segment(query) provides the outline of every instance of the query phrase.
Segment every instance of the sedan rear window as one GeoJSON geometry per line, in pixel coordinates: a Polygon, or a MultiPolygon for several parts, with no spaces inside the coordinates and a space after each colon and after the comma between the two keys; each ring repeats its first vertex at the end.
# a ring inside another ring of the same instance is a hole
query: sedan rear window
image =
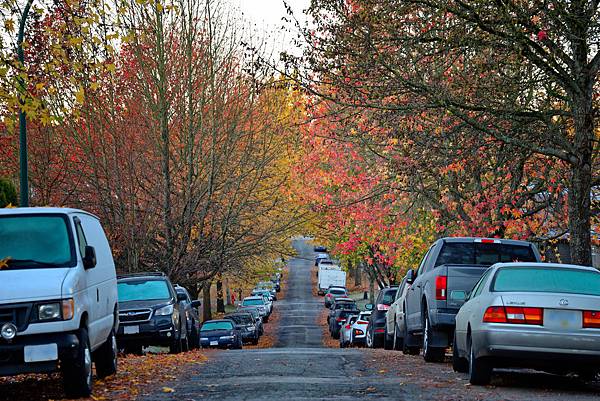
{"type": "Polygon", "coordinates": [[[332,289],[328,291],[330,292],[328,293],[336,295],[343,295],[347,293],[343,290],[339,289],[332,289]]]}
{"type": "Polygon", "coordinates": [[[501,292],[530,292],[553,293],[564,293],[600,296],[600,272],[567,268],[548,268],[509,267],[499,269],[496,274],[492,287],[492,291],[501,292]]]}
{"type": "Polygon", "coordinates": [[[503,244],[489,243],[460,243],[450,242],[444,244],[436,262],[435,266],[447,264],[470,265],[479,265],[490,266],[496,263],[509,262],[535,262],[537,261],[533,252],[529,246],[503,244]]]}
{"type": "Polygon", "coordinates": [[[242,303],[243,306],[249,306],[264,305],[264,300],[262,299],[244,299],[242,303]]]}
{"type": "Polygon", "coordinates": [[[233,328],[233,323],[229,321],[220,321],[216,322],[205,322],[201,328],[201,331],[224,330],[232,330],[233,328]]]}

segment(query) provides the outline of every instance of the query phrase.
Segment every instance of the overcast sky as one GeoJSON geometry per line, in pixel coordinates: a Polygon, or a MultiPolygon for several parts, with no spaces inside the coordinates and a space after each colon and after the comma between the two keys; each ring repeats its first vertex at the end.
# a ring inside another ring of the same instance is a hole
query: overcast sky
{"type": "MultiPolygon", "coordinates": [[[[253,25],[255,29],[263,38],[267,38],[276,54],[285,49],[288,50],[292,42],[292,34],[282,29],[282,24],[293,29],[293,26],[281,20],[287,16],[283,0],[228,0],[233,7],[239,8],[244,15],[245,19],[253,25]]],[[[310,6],[310,0],[286,0],[293,10],[296,17],[300,22],[304,23],[306,19],[302,11],[310,6]]]]}

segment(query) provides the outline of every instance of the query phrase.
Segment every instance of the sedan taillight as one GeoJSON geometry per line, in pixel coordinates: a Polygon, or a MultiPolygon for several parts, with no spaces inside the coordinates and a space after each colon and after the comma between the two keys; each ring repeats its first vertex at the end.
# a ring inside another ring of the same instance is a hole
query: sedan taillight
{"type": "Polygon", "coordinates": [[[583,311],[583,328],[600,328],[600,311],[583,311]]]}
{"type": "Polygon", "coordinates": [[[365,333],[362,330],[356,329],[354,331],[355,336],[356,335],[362,335],[365,333]]]}
{"type": "Polygon", "coordinates": [[[501,323],[520,324],[543,325],[543,308],[519,307],[492,306],[487,308],[483,318],[483,322],[488,323],[501,323]]]}

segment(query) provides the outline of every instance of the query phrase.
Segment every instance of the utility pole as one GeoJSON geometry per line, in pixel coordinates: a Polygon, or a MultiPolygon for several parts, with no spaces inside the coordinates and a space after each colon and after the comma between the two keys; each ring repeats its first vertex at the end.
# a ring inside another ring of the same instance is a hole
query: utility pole
{"type": "MultiPolygon", "coordinates": [[[[26,114],[22,107],[25,105],[27,88],[23,78],[19,75],[17,79],[19,86],[19,102],[20,106],[19,111],[19,136],[20,181],[20,207],[29,207],[28,165],[27,144],[27,129],[26,114]]],[[[17,42],[17,55],[20,66],[23,70],[25,65],[23,48],[24,32],[27,18],[33,2],[33,0],[28,0],[23,10],[20,21],[17,42]]]]}

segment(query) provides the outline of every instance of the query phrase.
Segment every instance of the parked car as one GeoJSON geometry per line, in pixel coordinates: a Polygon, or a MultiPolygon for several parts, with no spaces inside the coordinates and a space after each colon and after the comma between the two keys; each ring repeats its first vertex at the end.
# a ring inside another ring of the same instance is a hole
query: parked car
{"type": "Polygon", "coordinates": [[[419,354],[419,348],[414,348],[404,347],[404,341],[403,341],[406,329],[405,320],[405,300],[410,286],[407,282],[407,277],[405,276],[398,288],[394,302],[390,306],[386,314],[386,322],[384,340],[384,348],[387,349],[402,350],[408,354],[419,354]]]}
{"type": "Polygon", "coordinates": [[[261,315],[263,322],[268,322],[269,316],[268,306],[265,300],[262,296],[252,296],[244,298],[240,305],[243,307],[248,306],[252,306],[257,307],[261,315]]]}
{"type": "Polygon", "coordinates": [[[255,287],[255,289],[262,290],[260,289],[267,290],[268,290],[272,296],[274,301],[278,300],[277,299],[277,291],[276,291],[274,283],[270,281],[262,281],[264,282],[259,282],[255,287]]]}
{"type": "Polygon", "coordinates": [[[117,334],[118,345],[128,353],[142,354],[142,347],[154,345],[159,346],[168,346],[171,353],[178,353],[189,348],[186,325],[185,304],[182,296],[178,296],[170,280],[163,272],[145,272],[118,276],[119,317],[120,325],[117,334]]]}
{"type": "Polygon", "coordinates": [[[269,290],[265,289],[255,289],[251,292],[251,296],[262,296],[266,297],[266,298],[269,303],[273,303],[274,299],[271,292],[269,290]]]}
{"type": "Polygon", "coordinates": [[[115,333],[118,327],[116,275],[112,252],[100,222],[96,216],[81,210],[61,208],[9,208],[0,210],[0,279],[2,283],[0,291],[0,375],[5,376],[27,373],[48,373],[61,370],[65,392],[68,397],[88,397],[92,391],[92,362],[96,368],[96,375],[100,378],[115,374],[117,362],[115,333]]]}
{"type": "Polygon", "coordinates": [[[175,289],[185,312],[186,320],[187,335],[190,349],[200,348],[199,340],[200,316],[198,308],[201,306],[201,301],[197,300],[192,300],[190,295],[186,288],[175,284],[175,289]]]}
{"type": "Polygon", "coordinates": [[[468,372],[470,384],[488,384],[494,368],[521,367],[543,370],[556,374],[576,373],[585,379],[593,379],[600,371],[600,272],[594,268],[569,265],[534,263],[508,263],[494,265],[485,272],[456,316],[453,353],[453,368],[460,372],[468,372]]]}
{"type": "Polygon", "coordinates": [[[321,261],[329,259],[329,254],[325,253],[318,253],[315,258],[315,266],[318,266],[321,261]]]}
{"type": "Polygon", "coordinates": [[[324,298],[324,307],[329,308],[333,302],[335,296],[336,297],[347,297],[348,295],[347,291],[345,287],[331,286],[330,286],[328,290],[326,292],[324,298]]]}
{"type": "Polygon", "coordinates": [[[238,313],[229,314],[224,317],[224,319],[228,319],[233,321],[239,328],[241,333],[242,339],[245,342],[250,342],[255,345],[259,343],[258,342],[260,337],[259,330],[251,313],[247,312],[236,312],[238,313]]]}
{"type": "Polygon", "coordinates": [[[407,333],[403,340],[408,347],[422,348],[425,361],[440,361],[444,359],[445,351],[452,341],[456,314],[470,291],[488,267],[495,263],[519,261],[524,262],[540,262],[540,254],[533,244],[523,241],[477,238],[444,238],[437,241],[432,245],[423,259],[417,271],[409,270],[407,280],[411,286],[406,297],[406,315],[407,333]]]}
{"type": "Polygon", "coordinates": [[[350,298],[346,297],[338,297],[340,298],[335,298],[332,304],[327,318],[328,324],[330,319],[338,309],[353,309],[351,310],[357,309],[356,305],[356,301],[350,298]]]}
{"type": "Polygon", "coordinates": [[[329,331],[331,336],[335,339],[339,339],[340,334],[340,330],[343,323],[349,316],[358,314],[358,308],[354,305],[349,306],[345,308],[336,309],[333,315],[329,320],[329,331]]]}
{"type": "Polygon", "coordinates": [[[340,348],[344,348],[351,345],[351,339],[352,335],[353,325],[358,319],[358,314],[353,314],[346,317],[346,318],[342,323],[340,327],[339,332],[340,348]]]}
{"type": "Polygon", "coordinates": [[[328,250],[325,246],[319,245],[315,246],[313,247],[314,252],[322,252],[324,253],[328,251],[328,250]]]}
{"type": "Polygon", "coordinates": [[[395,298],[398,288],[397,286],[392,286],[381,289],[378,294],[374,305],[369,305],[372,311],[367,328],[366,339],[366,345],[370,348],[379,348],[383,346],[386,321],[386,313],[395,298]]]}
{"type": "Polygon", "coordinates": [[[219,348],[242,349],[243,345],[242,335],[239,329],[231,319],[222,319],[220,320],[210,320],[203,323],[200,330],[200,343],[202,348],[207,348],[214,347],[219,348]]]}
{"type": "Polygon", "coordinates": [[[241,306],[237,308],[236,312],[246,313],[250,313],[254,319],[254,323],[257,328],[259,336],[262,336],[264,333],[264,328],[262,316],[258,308],[259,307],[249,306],[241,306]]]}
{"type": "Polygon", "coordinates": [[[350,340],[350,345],[359,345],[357,346],[365,345],[366,341],[366,331],[372,311],[361,311],[359,315],[357,320],[353,323],[352,328],[350,340]]]}

